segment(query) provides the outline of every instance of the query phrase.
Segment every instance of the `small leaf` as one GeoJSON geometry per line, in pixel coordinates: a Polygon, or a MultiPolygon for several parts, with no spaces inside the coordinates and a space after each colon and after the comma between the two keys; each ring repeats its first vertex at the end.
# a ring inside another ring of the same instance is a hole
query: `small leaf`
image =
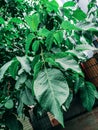
{"type": "Polygon", "coordinates": [[[0,24],[4,24],[5,20],[1,17],[0,18],[0,24]]]}
{"type": "Polygon", "coordinates": [[[61,31],[57,31],[59,32],[54,33],[54,37],[56,41],[59,45],[62,43],[63,39],[63,32],[61,31]]]}
{"type": "Polygon", "coordinates": [[[53,42],[53,39],[54,31],[51,31],[48,35],[46,39],[46,46],[48,50],[50,50],[52,46],[53,42]]]}
{"type": "Polygon", "coordinates": [[[76,9],[73,13],[73,17],[74,17],[80,21],[81,20],[85,20],[85,19],[87,16],[82,10],[78,8],[79,9],[76,9]]]}
{"type": "Polygon", "coordinates": [[[35,104],[34,97],[32,94],[31,90],[27,88],[24,88],[26,89],[22,92],[21,97],[22,102],[26,105],[30,105],[28,106],[33,105],[35,104]]]}
{"type": "Polygon", "coordinates": [[[26,71],[26,72],[30,74],[31,69],[29,61],[26,56],[20,57],[18,56],[16,57],[19,62],[20,62],[22,69],[26,71]]]}
{"type": "Polygon", "coordinates": [[[14,78],[14,80],[17,74],[18,69],[19,65],[18,67],[19,63],[16,59],[14,62],[13,60],[13,62],[9,68],[9,72],[12,76],[14,78]]]}
{"type": "Polygon", "coordinates": [[[50,31],[49,30],[45,28],[41,28],[38,32],[38,35],[43,37],[47,37],[50,31]]]}
{"type": "Polygon", "coordinates": [[[51,58],[47,58],[46,57],[45,62],[47,62],[56,67],[59,67],[57,63],[55,62],[56,61],[51,58]]]}
{"type": "Polygon", "coordinates": [[[63,6],[64,7],[73,7],[77,4],[73,1],[67,1],[69,2],[65,2],[63,6]]]}
{"type": "Polygon", "coordinates": [[[71,103],[73,98],[73,93],[71,91],[66,101],[63,105],[64,105],[66,109],[69,109],[71,103]]]}
{"type": "Polygon", "coordinates": [[[14,60],[10,61],[3,65],[0,69],[0,81],[2,79],[5,73],[13,62],[13,61],[14,60]]]}
{"type": "Polygon", "coordinates": [[[36,13],[31,16],[26,16],[25,19],[30,28],[33,32],[36,31],[37,31],[38,26],[40,22],[39,15],[40,14],[36,13]]]}
{"type": "Polygon", "coordinates": [[[36,63],[34,67],[34,78],[35,80],[37,76],[43,64],[44,63],[40,61],[36,63]]]}
{"type": "Polygon", "coordinates": [[[80,30],[80,28],[76,26],[73,24],[72,25],[70,21],[63,21],[61,25],[62,28],[66,30],[80,30]]]}
{"type": "Polygon", "coordinates": [[[25,82],[27,78],[26,74],[21,74],[18,78],[15,85],[15,89],[17,89],[18,90],[25,82]]]}
{"type": "Polygon", "coordinates": [[[9,21],[11,22],[15,22],[13,23],[20,24],[24,22],[19,18],[14,17],[9,21]]]}
{"type": "Polygon", "coordinates": [[[13,100],[9,99],[5,104],[5,106],[8,110],[9,109],[13,108],[14,105],[13,100]]]}
{"type": "Polygon", "coordinates": [[[41,42],[37,40],[33,42],[35,43],[32,44],[32,49],[35,51],[33,52],[37,52],[39,48],[40,43],[41,42]]]}
{"type": "Polygon", "coordinates": [[[59,5],[58,4],[55,0],[52,0],[46,3],[46,4],[48,12],[54,11],[57,12],[58,10],[59,5]]]}
{"type": "Polygon", "coordinates": [[[29,49],[32,42],[32,41],[35,37],[34,33],[30,33],[27,37],[25,42],[26,42],[25,46],[26,54],[27,54],[29,49]]]}

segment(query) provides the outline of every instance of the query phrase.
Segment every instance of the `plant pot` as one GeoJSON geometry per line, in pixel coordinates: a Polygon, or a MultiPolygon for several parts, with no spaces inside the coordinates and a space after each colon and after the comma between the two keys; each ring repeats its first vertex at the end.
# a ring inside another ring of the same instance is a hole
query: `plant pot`
{"type": "MultiPolygon", "coordinates": [[[[97,88],[98,86],[98,62],[97,58],[93,57],[91,58],[85,62],[84,61],[81,65],[84,72],[87,80],[91,81],[97,88]]],[[[98,57],[98,54],[97,55],[98,57]]]]}

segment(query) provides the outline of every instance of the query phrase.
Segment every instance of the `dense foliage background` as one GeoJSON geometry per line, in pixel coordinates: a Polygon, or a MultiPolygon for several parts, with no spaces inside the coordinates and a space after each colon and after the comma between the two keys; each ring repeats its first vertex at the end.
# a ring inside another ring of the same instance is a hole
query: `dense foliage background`
{"type": "Polygon", "coordinates": [[[46,0],[42,0],[27,2],[23,0],[1,0],[0,3],[0,68],[0,112],[1,118],[0,123],[1,127],[6,124],[6,129],[15,130],[23,130],[22,126],[17,119],[17,115],[20,116],[24,116],[27,107],[31,105],[35,105],[39,113],[44,110],[46,111],[50,111],[60,123],[64,126],[63,119],[63,111],[68,109],[73,98],[74,94],[79,93],[83,105],[87,110],[91,110],[95,102],[95,98],[98,98],[98,95],[95,87],[91,82],[85,81],[85,77],[82,71],[80,66],[80,62],[84,61],[88,58],[82,53],[86,50],[90,50],[97,49],[92,46],[92,41],[98,30],[98,11],[96,5],[96,1],[92,0],[88,6],[89,10],[87,15],[80,9],[74,1],[69,1],[64,4],[60,9],[58,3],[54,0],[50,1],[46,0]]]}

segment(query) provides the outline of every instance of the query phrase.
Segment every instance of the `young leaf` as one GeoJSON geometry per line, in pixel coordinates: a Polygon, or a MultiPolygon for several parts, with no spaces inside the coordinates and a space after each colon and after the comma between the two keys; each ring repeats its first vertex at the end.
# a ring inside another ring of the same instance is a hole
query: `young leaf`
{"type": "Polygon", "coordinates": [[[46,39],[46,46],[48,50],[50,50],[52,46],[53,42],[53,39],[54,31],[51,31],[48,35],[46,39]]]}
{"type": "Polygon", "coordinates": [[[79,9],[76,9],[73,13],[73,17],[74,17],[80,21],[82,20],[86,20],[85,19],[87,16],[82,10],[78,8],[79,9]]]}
{"type": "Polygon", "coordinates": [[[40,61],[36,63],[34,67],[34,78],[35,80],[37,76],[43,64],[44,63],[40,61]]]}
{"type": "Polygon", "coordinates": [[[27,78],[26,74],[21,74],[18,78],[15,85],[15,89],[17,89],[18,90],[25,82],[27,78]]]}
{"type": "Polygon", "coordinates": [[[10,61],[3,65],[0,69],[0,81],[2,79],[5,73],[13,62],[13,61],[14,60],[10,61]]]}
{"type": "Polygon", "coordinates": [[[71,30],[69,31],[74,30],[79,30],[81,29],[73,24],[72,25],[70,21],[63,21],[61,25],[62,28],[66,30],[71,30]]]}
{"type": "Polygon", "coordinates": [[[62,43],[63,39],[63,32],[61,31],[57,31],[59,32],[54,33],[54,37],[56,41],[59,45],[62,43]]]}
{"type": "Polygon", "coordinates": [[[64,7],[73,7],[77,4],[73,1],[67,1],[69,2],[65,2],[63,6],[64,7]]]}
{"type": "Polygon", "coordinates": [[[52,113],[59,122],[64,126],[63,119],[63,114],[61,108],[62,104],[65,102],[69,95],[69,88],[65,78],[62,73],[62,72],[56,69],[46,69],[45,67],[45,69],[39,72],[38,76],[34,82],[34,91],[36,98],[42,107],[52,113]]]}
{"type": "Polygon", "coordinates": [[[14,79],[15,79],[15,78],[17,74],[19,62],[16,60],[14,61],[13,62],[9,68],[9,72],[14,79]]]}
{"type": "Polygon", "coordinates": [[[31,69],[29,61],[26,56],[20,57],[16,56],[18,57],[16,57],[19,62],[20,62],[22,69],[26,71],[26,72],[30,74],[31,69]]]}
{"type": "Polygon", "coordinates": [[[31,30],[31,31],[35,32],[33,31],[37,31],[38,26],[40,22],[39,14],[37,13],[35,13],[31,16],[26,16],[25,19],[27,23],[31,30]]]}
{"type": "Polygon", "coordinates": [[[50,31],[49,30],[45,28],[41,28],[38,33],[38,35],[43,37],[47,37],[50,31]]]}
{"type": "Polygon", "coordinates": [[[37,40],[33,42],[35,43],[32,44],[32,49],[35,51],[33,52],[37,52],[39,48],[40,43],[41,42],[37,40]]]}
{"type": "Polygon", "coordinates": [[[4,20],[1,16],[0,18],[0,24],[4,24],[5,21],[4,20]]]}
{"type": "Polygon", "coordinates": [[[33,105],[34,105],[35,101],[34,103],[34,96],[32,94],[31,90],[25,87],[25,90],[22,92],[21,97],[22,102],[26,105],[30,105],[28,106],[33,105]]]}
{"type": "Polygon", "coordinates": [[[30,33],[27,37],[25,42],[26,42],[25,46],[26,54],[27,54],[30,47],[32,41],[35,37],[34,33],[30,33]]]}
{"type": "Polygon", "coordinates": [[[48,13],[49,12],[53,11],[57,12],[58,10],[59,5],[58,4],[55,0],[52,0],[46,3],[48,13]]]}
{"type": "Polygon", "coordinates": [[[8,110],[9,109],[13,108],[14,105],[13,100],[9,99],[5,104],[5,106],[8,110]]]}

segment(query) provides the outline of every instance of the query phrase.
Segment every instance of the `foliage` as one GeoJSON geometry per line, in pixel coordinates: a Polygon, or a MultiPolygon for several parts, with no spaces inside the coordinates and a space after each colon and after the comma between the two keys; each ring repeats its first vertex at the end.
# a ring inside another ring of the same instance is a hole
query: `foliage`
{"type": "MultiPolygon", "coordinates": [[[[35,105],[39,107],[43,110],[51,112],[60,123],[64,126],[63,117],[63,111],[69,108],[74,94],[80,93],[81,100],[83,105],[87,110],[91,110],[94,104],[96,98],[98,98],[97,93],[95,86],[91,83],[85,81],[85,77],[81,69],[80,64],[83,60],[86,60],[84,53],[85,50],[90,50],[95,49],[92,44],[92,40],[98,29],[97,19],[91,19],[91,13],[88,12],[88,16],[79,8],[78,8],[76,3],[72,1],[67,1],[61,9],[58,4],[55,0],[50,1],[46,0],[40,0],[29,3],[23,0],[14,0],[16,1],[8,0],[2,0],[0,11],[1,14],[0,19],[0,24],[1,28],[0,35],[0,52],[1,50],[0,56],[1,60],[0,61],[0,99],[0,113],[2,116],[3,121],[1,123],[1,127],[4,123],[10,130],[14,129],[12,127],[13,121],[15,121],[17,126],[14,130],[21,130],[22,128],[17,119],[17,115],[21,117],[24,113],[25,106],[35,105]],[[11,122],[8,121],[7,111],[11,117],[11,122]],[[91,24],[90,19],[92,22],[91,24]]],[[[89,4],[89,12],[93,8],[89,4]]]]}

